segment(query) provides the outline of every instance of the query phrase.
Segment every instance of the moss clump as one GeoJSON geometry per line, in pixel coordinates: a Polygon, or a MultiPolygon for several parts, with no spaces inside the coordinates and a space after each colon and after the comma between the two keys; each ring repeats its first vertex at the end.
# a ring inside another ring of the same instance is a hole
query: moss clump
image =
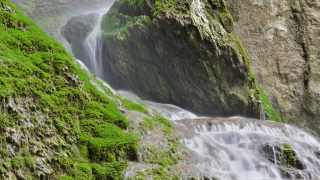
{"type": "Polygon", "coordinates": [[[282,144],[284,148],[283,147],[284,157],[284,162],[287,166],[289,168],[295,168],[296,166],[296,154],[295,152],[289,144],[285,143],[282,144]]]}
{"type": "Polygon", "coordinates": [[[261,95],[263,108],[265,113],[266,118],[277,122],[282,122],[281,118],[280,117],[277,113],[273,108],[271,104],[268,100],[260,86],[256,83],[257,86],[259,90],[261,95]]]}
{"type": "Polygon", "coordinates": [[[9,151],[6,149],[0,149],[0,158],[3,158],[1,159],[8,157],[9,155],[9,151]]]}
{"type": "Polygon", "coordinates": [[[34,161],[29,151],[25,145],[23,148],[23,153],[25,164],[25,166],[29,168],[34,169],[34,161]]]}
{"type": "Polygon", "coordinates": [[[155,13],[152,15],[157,16],[164,16],[167,11],[171,11],[176,14],[180,14],[187,15],[189,12],[188,7],[187,9],[186,4],[188,4],[188,1],[182,0],[157,0],[152,8],[151,12],[155,13]]]}
{"type": "Polygon", "coordinates": [[[23,157],[14,157],[12,160],[12,167],[16,169],[20,168],[25,166],[25,162],[23,157]]]}

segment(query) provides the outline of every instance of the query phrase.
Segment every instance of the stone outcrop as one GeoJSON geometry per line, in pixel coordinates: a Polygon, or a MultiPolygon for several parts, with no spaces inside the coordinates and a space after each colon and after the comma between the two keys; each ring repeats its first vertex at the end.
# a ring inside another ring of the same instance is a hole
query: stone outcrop
{"type": "Polygon", "coordinates": [[[255,83],[254,77],[251,73],[250,62],[245,53],[240,42],[233,32],[233,21],[223,1],[209,1],[205,3],[198,1],[187,2],[177,1],[174,6],[168,2],[161,4],[151,1],[137,2],[121,1],[114,4],[109,13],[104,16],[101,26],[105,33],[103,37],[104,43],[104,69],[106,73],[103,78],[113,87],[117,89],[129,89],[145,99],[175,104],[203,115],[222,116],[228,116],[239,115],[258,118],[260,113],[260,106],[261,102],[260,93],[255,83]]]}
{"type": "Polygon", "coordinates": [[[69,20],[67,25],[63,27],[61,31],[63,36],[64,36],[68,39],[66,40],[72,44],[74,44],[78,43],[79,39],[85,39],[88,35],[93,29],[97,22],[97,18],[100,15],[92,13],[94,14],[85,15],[81,15],[74,17],[69,20]]]}
{"type": "Polygon", "coordinates": [[[268,98],[281,117],[284,122],[302,126],[319,134],[320,123],[319,119],[320,113],[320,32],[320,0],[311,1],[303,0],[281,0],[275,1],[253,0],[226,0],[228,9],[234,18],[235,26],[235,33],[241,41],[252,63],[252,71],[255,76],[258,83],[263,89],[268,98]]]}

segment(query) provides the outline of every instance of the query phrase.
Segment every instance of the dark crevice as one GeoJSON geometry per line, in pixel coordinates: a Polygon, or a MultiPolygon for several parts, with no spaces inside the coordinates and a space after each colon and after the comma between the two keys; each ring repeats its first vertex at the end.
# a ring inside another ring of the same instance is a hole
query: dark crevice
{"type": "Polygon", "coordinates": [[[307,63],[304,73],[304,90],[307,91],[308,90],[309,80],[310,67],[307,63]]]}

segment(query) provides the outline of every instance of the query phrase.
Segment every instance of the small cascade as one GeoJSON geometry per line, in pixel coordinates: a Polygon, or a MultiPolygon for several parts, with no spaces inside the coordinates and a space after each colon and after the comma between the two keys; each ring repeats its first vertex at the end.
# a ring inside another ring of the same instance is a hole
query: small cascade
{"type": "Polygon", "coordinates": [[[275,165],[277,165],[277,161],[276,156],[275,147],[274,146],[272,147],[274,156],[274,161],[275,165]]]}
{"type": "MultiPolygon", "coordinates": [[[[197,166],[202,170],[204,174],[208,174],[216,177],[219,179],[229,180],[233,179],[242,180],[283,179],[283,175],[277,163],[275,145],[281,148],[283,143],[289,144],[296,154],[296,164],[303,164],[297,169],[288,168],[287,174],[295,178],[294,174],[300,174],[302,179],[315,179],[320,178],[320,169],[316,164],[320,164],[320,160],[314,152],[314,149],[320,150],[320,145],[319,141],[307,133],[299,129],[292,126],[274,122],[248,119],[233,119],[207,120],[208,125],[194,125],[193,130],[197,135],[190,139],[182,139],[181,143],[186,146],[197,154],[198,161],[197,166]],[[263,147],[270,147],[271,151],[263,147]]],[[[180,121],[181,125],[186,122],[180,121]]],[[[201,119],[199,123],[204,122],[201,119]]],[[[187,132],[191,132],[188,128],[187,132]]]]}
{"type": "Polygon", "coordinates": [[[157,103],[149,101],[143,101],[136,95],[128,91],[119,90],[118,92],[121,96],[126,98],[136,103],[141,104],[141,103],[147,105],[149,108],[154,109],[163,117],[169,120],[175,121],[173,120],[190,119],[194,119],[203,118],[205,117],[199,117],[196,115],[186,110],[174,105],[169,104],[165,104],[157,103]]]}
{"type": "Polygon", "coordinates": [[[260,108],[260,118],[261,120],[265,120],[265,115],[263,106],[261,103],[260,108]]]}
{"type": "Polygon", "coordinates": [[[92,71],[96,76],[101,77],[102,77],[102,60],[102,53],[103,41],[101,37],[101,22],[103,17],[103,13],[100,13],[98,18],[97,23],[95,27],[91,33],[87,36],[84,42],[84,48],[86,52],[86,53],[89,57],[91,66],[93,69],[91,69],[91,73],[92,71]]]}

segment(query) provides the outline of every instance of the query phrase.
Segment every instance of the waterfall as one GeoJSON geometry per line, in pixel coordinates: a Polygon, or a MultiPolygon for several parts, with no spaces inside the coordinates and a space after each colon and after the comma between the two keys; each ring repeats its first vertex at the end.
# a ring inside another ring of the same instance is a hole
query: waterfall
{"type": "Polygon", "coordinates": [[[103,58],[102,60],[102,55],[103,41],[101,37],[101,22],[103,17],[103,13],[100,13],[95,27],[91,33],[87,36],[84,42],[84,48],[90,60],[92,69],[91,70],[96,76],[101,77],[102,77],[102,71],[103,69],[102,64],[103,58]]]}
{"type": "MultiPolygon", "coordinates": [[[[191,131],[195,132],[192,138],[186,138],[179,140],[182,144],[195,153],[197,161],[196,165],[201,173],[223,180],[235,179],[242,180],[283,179],[280,167],[277,163],[276,151],[276,147],[282,147],[283,142],[289,144],[296,153],[296,156],[303,165],[303,172],[308,175],[302,177],[311,179],[320,178],[320,169],[316,169],[320,161],[314,151],[316,150],[320,152],[320,145],[319,141],[307,133],[292,126],[269,121],[262,121],[237,117],[226,119],[204,119],[188,111],[176,106],[168,104],[163,104],[147,101],[143,101],[137,96],[127,91],[111,92],[120,95],[136,103],[143,104],[152,109],[155,109],[162,116],[170,120],[176,125],[180,125],[184,128],[189,128],[186,124],[191,118],[196,126],[191,129],[186,129],[186,134],[192,134],[191,131]],[[204,125],[202,120],[210,121],[209,125],[204,125]],[[265,151],[263,147],[271,147],[271,151],[265,151]],[[311,162],[309,158],[313,158],[311,162]]],[[[103,43],[101,39],[101,24],[103,13],[101,13],[94,29],[85,40],[84,45],[85,51],[90,59],[92,72],[101,78],[103,70],[102,63],[102,51],[103,43]]],[[[198,6],[200,0],[193,0],[194,12],[192,13],[198,15],[199,22],[203,16],[202,7],[198,6]]],[[[262,104],[260,107],[260,116],[261,120],[265,120],[265,114],[262,104]]],[[[139,161],[143,163],[143,150],[139,150],[139,161]]],[[[207,32],[208,28],[202,23],[203,33],[207,32]]],[[[287,174],[294,174],[294,170],[289,169],[287,174]]],[[[127,172],[125,176],[127,178],[131,174],[127,172]]],[[[80,61],[82,67],[86,67],[80,61]]],[[[279,162],[283,160],[279,159],[279,162]]]]}
{"type": "Polygon", "coordinates": [[[276,156],[275,147],[273,145],[272,150],[273,148],[274,161],[275,165],[277,165],[277,161],[276,156]]]}

